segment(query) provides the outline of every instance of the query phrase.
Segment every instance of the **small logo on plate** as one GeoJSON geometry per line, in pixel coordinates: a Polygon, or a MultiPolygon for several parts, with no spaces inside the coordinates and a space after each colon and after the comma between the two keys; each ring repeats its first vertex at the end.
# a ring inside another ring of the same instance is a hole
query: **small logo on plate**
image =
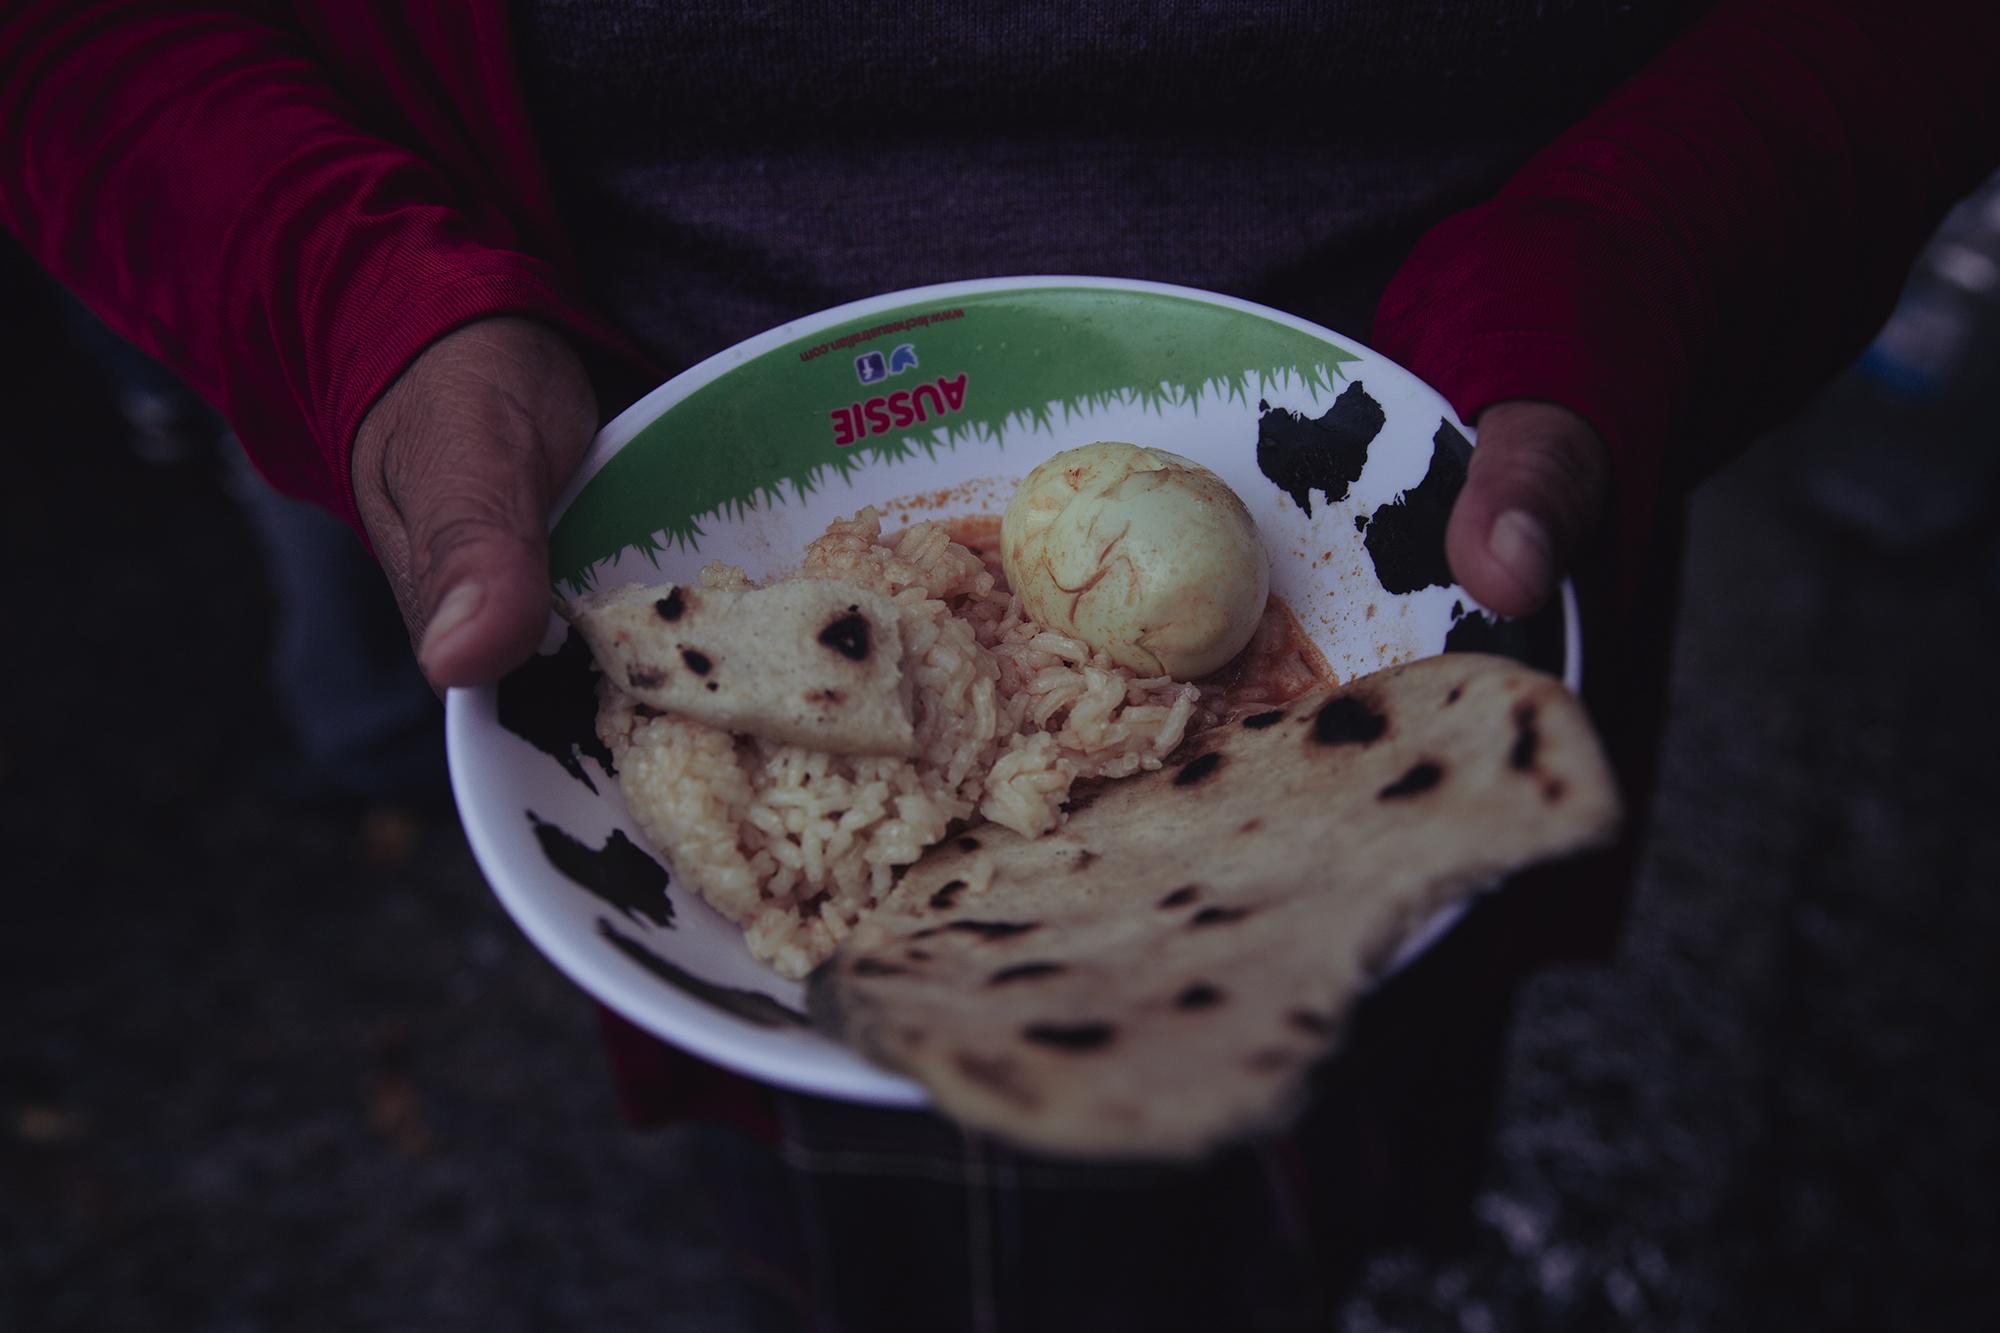
{"type": "Polygon", "coordinates": [[[903,343],[896,346],[886,357],[879,351],[870,351],[857,356],[854,363],[858,381],[863,384],[873,384],[908,370],[918,368],[919,362],[913,343],[903,343]]]}

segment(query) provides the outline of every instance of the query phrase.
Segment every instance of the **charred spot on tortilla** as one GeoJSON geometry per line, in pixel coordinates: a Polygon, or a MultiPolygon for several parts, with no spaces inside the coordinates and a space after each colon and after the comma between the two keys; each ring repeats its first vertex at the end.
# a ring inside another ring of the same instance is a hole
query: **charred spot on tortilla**
{"type": "Polygon", "coordinates": [[[933,956],[929,951],[919,948],[912,947],[905,951],[905,957],[914,962],[930,962],[933,956]]]}
{"type": "Polygon", "coordinates": [[[1357,694],[1342,694],[1329,699],[1314,716],[1313,735],[1318,743],[1328,745],[1350,744],[1369,745],[1380,739],[1388,730],[1388,719],[1357,694]]]}
{"type": "Polygon", "coordinates": [[[1444,775],[1442,767],[1434,762],[1426,760],[1415,764],[1396,780],[1381,789],[1376,798],[1383,801],[1408,798],[1433,789],[1441,783],[1444,775]]]}
{"type": "Polygon", "coordinates": [[[1513,769],[1523,772],[1531,771],[1535,766],[1535,760],[1539,742],[1539,734],[1536,728],[1537,708],[1531,701],[1523,701],[1515,707],[1513,714],[1516,730],[1516,736],[1507,760],[1513,769]]]}
{"type": "Polygon", "coordinates": [[[946,932],[966,934],[989,940],[1007,939],[1039,929],[1039,922],[1024,923],[962,919],[914,932],[909,939],[924,939],[946,932]]]}
{"type": "Polygon", "coordinates": [[[711,680],[706,683],[705,688],[712,693],[720,688],[718,682],[711,680]]]}
{"type": "Polygon", "coordinates": [[[1005,1056],[986,1057],[963,1051],[954,1054],[954,1063],[961,1074],[969,1081],[1023,1108],[1032,1109],[1040,1105],[1040,1098],[1020,1081],[1018,1068],[1013,1060],[1005,1056]]]}
{"type": "Polygon", "coordinates": [[[1555,804],[1561,801],[1567,791],[1565,785],[1560,779],[1550,778],[1542,785],[1542,794],[1545,801],[1550,804],[1555,804]]]}
{"type": "Polygon", "coordinates": [[[698,650],[682,648],[681,657],[685,665],[697,676],[707,676],[713,668],[713,662],[708,656],[698,650]]]}
{"type": "Polygon", "coordinates": [[[1337,1029],[1337,1025],[1332,1017],[1304,1009],[1293,1009],[1286,1018],[1292,1026],[1310,1035],[1319,1036],[1332,1035],[1337,1029]]]}
{"type": "Polygon", "coordinates": [[[967,835],[957,838],[957,845],[962,851],[971,852],[979,850],[981,844],[977,838],[967,835]]]}
{"type": "Polygon", "coordinates": [[[1617,826],[1616,794],[1581,706],[1559,681],[1493,656],[1427,658],[1285,704],[1286,721],[1262,729],[1225,725],[1208,731],[1228,773],[1187,799],[1171,781],[1196,755],[1178,752],[1158,772],[1108,784],[1105,798],[1048,841],[994,835],[970,858],[947,844],[842,945],[853,953],[903,961],[909,932],[964,916],[1043,925],[1031,939],[996,943],[947,937],[918,976],[872,984],[838,967],[825,984],[850,989],[853,1040],[929,1087],[941,1112],[1026,1149],[1085,1157],[1192,1157],[1277,1128],[1302,1102],[1303,1080],[1349,1029],[1347,1014],[1428,914],[1498,874],[1602,843],[1617,826]],[[968,1080],[951,1062],[956,1050],[1016,1057],[1019,1082],[1041,1100],[1031,1114],[968,1080]],[[1113,1027],[1108,1044],[1075,1055],[1021,1038],[1024,1025],[1113,1027]],[[1334,736],[1383,728],[1376,743],[1332,753],[1313,738],[1322,707],[1343,694],[1350,700],[1327,715],[1334,736]],[[1508,764],[1520,704],[1534,704],[1535,768],[1523,774],[1508,764]],[[1020,962],[1060,961],[1068,972],[990,986],[995,975],[1020,962]],[[940,882],[957,875],[976,885],[941,915],[924,907],[940,882]],[[933,1034],[922,1054],[893,1039],[904,1022],[933,1034]],[[1062,874],[1084,846],[1102,854],[1086,876],[1062,874]],[[1407,799],[1376,799],[1386,784],[1422,787],[1434,768],[1435,783],[1407,799]],[[1542,790],[1551,778],[1567,784],[1560,804],[1547,804],[1542,790]],[[1454,687],[1461,705],[1439,710],[1454,687]]]}
{"type": "Polygon", "coordinates": [[[1210,1008],[1221,1003],[1225,997],[1222,991],[1210,984],[1198,981],[1188,985],[1177,994],[1174,1000],[1175,1007],[1184,1010],[1190,1010],[1210,1008]]]}
{"type": "Polygon", "coordinates": [[[1071,865],[1072,873],[1085,870],[1100,858],[1100,854],[1088,848],[1079,848],[1071,865]]]}
{"type": "Polygon", "coordinates": [[[1287,713],[1281,709],[1273,709],[1251,715],[1243,719],[1242,724],[1245,728],[1256,730],[1274,725],[1283,720],[1287,713]]]}
{"type": "Polygon", "coordinates": [[[929,906],[935,910],[949,910],[953,905],[958,894],[968,886],[964,879],[953,879],[941,886],[929,899],[929,906]]]}
{"type": "Polygon", "coordinates": [[[1463,695],[1463,685],[1456,685],[1447,693],[1443,706],[1449,706],[1456,703],[1463,695]]]}
{"type": "Polygon", "coordinates": [[[897,964],[873,957],[864,957],[857,960],[851,969],[853,975],[865,977],[876,977],[906,975],[907,969],[897,964]]]}
{"type": "Polygon", "coordinates": [[[1021,1030],[1024,1040],[1066,1051],[1079,1052],[1101,1049],[1113,1041],[1117,1032],[1111,1024],[1103,1022],[1081,1022],[1077,1023],[1030,1023],[1021,1030]]]}
{"type": "Polygon", "coordinates": [[[821,631],[818,637],[820,643],[853,661],[863,661],[868,657],[870,649],[870,632],[868,620],[858,612],[858,607],[850,607],[847,614],[832,621],[821,631]]]}
{"type": "Polygon", "coordinates": [[[1064,964],[1050,961],[1031,961],[1002,968],[992,974],[986,984],[991,987],[1019,981],[1063,973],[1068,970],[1064,964]]]}
{"type": "Polygon", "coordinates": [[[656,689],[664,682],[666,675],[665,668],[634,666],[627,671],[627,680],[630,688],[646,690],[656,689]]]}
{"type": "Polygon", "coordinates": [[[1098,800],[1104,789],[1100,783],[1081,784],[1072,790],[1069,799],[1065,801],[1062,808],[1065,814],[1072,816],[1088,808],[1098,800]]]}
{"type": "Polygon", "coordinates": [[[676,585],[666,597],[656,600],[654,606],[656,612],[663,621],[672,622],[679,620],[686,610],[686,602],[680,588],[676,585]]]}
{"type": "Polygon", "coordinates": [[[1222,753],[1212,751],[1200,755],[1183,766],[1177,773],[1173,780],[1173,786],[1184,787],[1196,785],[1211,776],[1223,763],[1222,753]]]}

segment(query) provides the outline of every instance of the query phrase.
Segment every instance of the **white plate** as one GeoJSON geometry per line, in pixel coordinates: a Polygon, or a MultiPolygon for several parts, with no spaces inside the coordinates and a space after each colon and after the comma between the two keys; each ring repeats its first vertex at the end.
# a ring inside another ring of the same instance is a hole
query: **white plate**
{"type": "MultiPolygon", "coordinates": [[[[1471,434],[1434,390],[1357,342],[1266,307],[1190,289],[1102,278],[1032,277],[954,283],[870,298],[785,325],[713,357],[658,388],[605,427],[559,505],[551,532],[551,570],[559,590],[690,579],[711,559],[744,566],[754,578],[784,572],[830,520],[875,503],[897,520],[1001,511],[1017,480],[1049,453],[1100,439],[1128,440],[1190,456],[1218,472],[1248,503],[1272,556],[1272,581],[1341,680],[1458,646],[1507,653],[1579,684],[1575,603],[1570,589],[1541,617],[1496,624],[1444,572],[1443,521],[1460,483],[1471,434]]],[[[750,957],[737,930],[678,883],[648,851],[594,745],[588,659],[553,616],[542,656],[500,686],[450,692],[447,745],[455,793],[474,853],[507,910],[548,958],[597,999],[659,1037],[728,1069],[803,1092],[887,1105],[923,1106],[924,1092],[803,1025],[803,985],[781,979],[750,957]]],[[[1403,948],[1406,962],[1457,919],[1448,912],[1403,948]]]]}

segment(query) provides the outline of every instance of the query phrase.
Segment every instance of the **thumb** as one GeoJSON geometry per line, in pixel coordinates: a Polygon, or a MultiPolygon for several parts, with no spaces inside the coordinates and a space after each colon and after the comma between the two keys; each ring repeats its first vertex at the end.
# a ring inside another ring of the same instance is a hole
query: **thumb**
{"type": "Polygon", "coordinates": [[[1467,481],[1455,504],[1446,532],[1446,553],[1455,578],[1482,606],[1501,615],[1520,616],[1539,609],[1554,591],[1574,551],[1601,520],[1608,484],[1608,469],[1603,442],[1587,421],[1571,410],[1553,404],[1521,400],[1495,404],[1480,414],[1467,481]]]}
{"type": "Polygon", "coordinates": [[[557,334],[522,320],[492,319],[462,329],[428,348],[377,406],[357,436],[354,457],[357,498],[381,563],[394,588],[425,676],[439,689],[492,681],[534,653],[547,623],[550,601],[545,519],[555,492],[574,470],[596,428],[595,402],[583,370],[557,334]]]}
{"type": "Polygon", "coordinates": [[[536,483],[538,469],[518,468],[518,455],[467,446],[453,451],[449,464],[439,466],[412,495],[410,533],[414,603],[421,623],[415,630],[418,661],[428,679],[440,689],[495,679],[534,653],[546,626],[550,605],[546,543],[541,531],[549,497],[548,487],[536,483]]]}

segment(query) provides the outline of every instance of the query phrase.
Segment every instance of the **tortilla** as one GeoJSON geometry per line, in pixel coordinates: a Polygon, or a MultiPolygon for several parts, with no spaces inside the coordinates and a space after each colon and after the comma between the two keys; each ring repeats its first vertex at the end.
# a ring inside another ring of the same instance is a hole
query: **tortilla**
{"type": "Polygon", "coordinates": [[[720,589],[689,585],[626,586],[582,598],[561,608],[587,640],[598,665],[620,689],[639,703],[729,731],[841,754],[908,757],[917,747],[896,601],[855,584],[836,580],[793,579],[762,588],[720,589]]]}
{"type": "Polygon", "coordinates": [[[1064,1156],[1187,1158],[1282,1120],[1301,1098],[1306,1070],[1332,1049],[1349,1006],[1409,933],[1439,910],[1528,865],[1610,840],[1620,819],[1614,784],[1580,704],[1559,682],[1500,657],[1450,654],[1395,668],[1201,734],[1166,768],[1079,794],[1066,827],[1035,840],[983,825],[923,858],[815,976],[809,996],[816,1019],[875,1060],[919,1079],[945,1114],[1024,1148],[1064,1156]]]}

